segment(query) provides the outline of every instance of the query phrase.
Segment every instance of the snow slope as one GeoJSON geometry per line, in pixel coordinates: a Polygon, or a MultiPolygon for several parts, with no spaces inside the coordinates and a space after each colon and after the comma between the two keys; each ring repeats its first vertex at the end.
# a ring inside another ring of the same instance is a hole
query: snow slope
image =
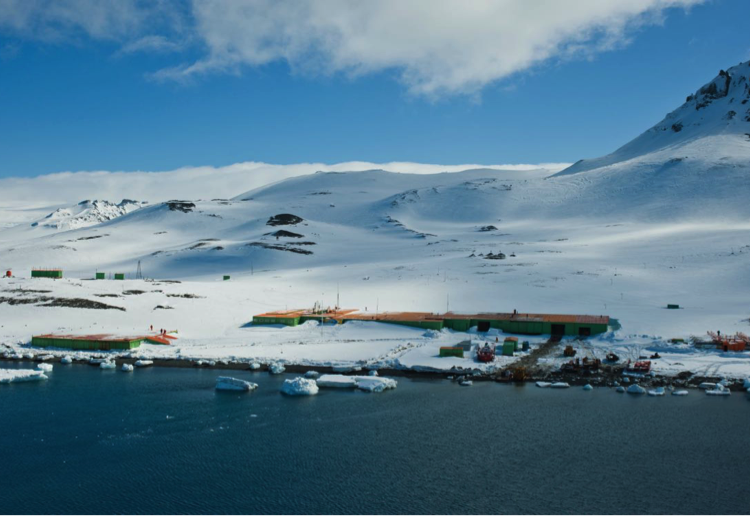
{"type": "Polygon", "coordinates": [[[606,314],[618,319],[623,329],[593,341],[592,353],[611,348],[656,348],[666,357],[664,369],[676,373],[686,362],[739,374],[749,372],[747,358],[692,353],[667,344],[670,338],[705,334],[706,330],[748,331],[750,278],[750,144],[743,141],[744,114],[723,120],[729,106],[743,106],[748,64],[728,70],[729,86],[723,96],[724,74],[661,124],[609,156],[578,165],[551,177],[549,170],[479,168],[448,173],[396,173],[375,169],[310,173],[260,185],[222,184],[224,198],[203,195],[163,198],[105,222],[49,228],[17,226],[0,230],[0,268],[12,268],[17,278],[0,280],[0,342],[16,345],[34,334],[55,331],[140,333],[150,326],[180,330],[180,341],[175,347],[144,346],[147,356],[226,357],[319,364],[354,363],[437,368],[478,367],[468,359],[437,359],[438,347],[467,339],[467,335],[448,332],[432,336],[410,328],[348,324],[340,327],[306,325],[299,328],[254,327],[248,324],[254,314],[276,309],[311,307],[315,302],[369,310],[494,311],[606,314]],[[67,279],[59,281],[26,279],[31,266],[63,267],[67,279]],[[129,281],[86,281],[97,271],[127,273],[129,281]],[[138,261],[146,277],[182,283],[133,281],[138,261]],[[109,304],[110,309],[82,309],[80,299],[109,304]],[[681,304],[682,310],[665,310],[667,303],[681,304]],[[680,132],[670,127],[682,120],[680,132]]]}

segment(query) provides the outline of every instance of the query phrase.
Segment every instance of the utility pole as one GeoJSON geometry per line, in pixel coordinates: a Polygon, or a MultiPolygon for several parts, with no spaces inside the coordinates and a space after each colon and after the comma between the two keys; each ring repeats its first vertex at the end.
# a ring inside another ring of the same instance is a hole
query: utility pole
{"type": "Polygon", "coordinates": [[[136,279],[143,279],[141,264],[141,262],[142,261],[138,260],[137,267],[136,275],[136,279]]]}

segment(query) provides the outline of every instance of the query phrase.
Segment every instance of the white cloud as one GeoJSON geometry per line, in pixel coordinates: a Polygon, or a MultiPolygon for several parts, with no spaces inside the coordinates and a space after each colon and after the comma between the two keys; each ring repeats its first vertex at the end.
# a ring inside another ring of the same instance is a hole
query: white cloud
{"type": "Polygon", "coordinates": [[[256,67],[275,62],[286,62],[297,72],[312,74],[342,74],[353,76],[385,71],[395,74],[412,94],[433,97],[448,94],[473,94],[489,84],[552,59],[587,56],[626,44],[639,27],[660,22],[668,8],[688,8],[705,0],[247,0],[194,0],[188,6],[177,0],[145,2],[133,0],[0,0],[0,29],[50,39],[70,31],[81,31],[94,38],[119,40],[126,51],[160,51],[177,49],[170,35],[190,33],[178,41],[197,42],[206,53],[196,61],[156,73],[160,78],[183,78],[207,73],[240,71],[246,67],[256,67]]]}

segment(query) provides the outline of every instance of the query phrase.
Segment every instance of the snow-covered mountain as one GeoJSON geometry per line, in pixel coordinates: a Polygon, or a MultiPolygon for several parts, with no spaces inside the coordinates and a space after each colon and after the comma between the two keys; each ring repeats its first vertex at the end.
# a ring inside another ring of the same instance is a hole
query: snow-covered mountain
{"type": "Polygon", "coordinates": [[[85,200],[72,207],[59,208],[41,220],[33,222],[30,226],[54,229],[60,231],[64,231],[92,226],[117,218],[140,208],[147,203],[127,199],[123,199],[119,204],[104,200],[85,200]]]}
{"type": "Polygon", "coordinates": [[[666,115],[664,119],[636,138],[610,154],[600,158],[581,160],[557,175],[567,175],[617,165],[638,165],[645,160],[655,162],[662,160],[696,160],[706,163],[718,161],[746,166],[750,155],[750,60],[720,72],[715,78],[687,97],[683,105],[666,115]],[[646,160],[650,154],[654,158],[646,160]]]}

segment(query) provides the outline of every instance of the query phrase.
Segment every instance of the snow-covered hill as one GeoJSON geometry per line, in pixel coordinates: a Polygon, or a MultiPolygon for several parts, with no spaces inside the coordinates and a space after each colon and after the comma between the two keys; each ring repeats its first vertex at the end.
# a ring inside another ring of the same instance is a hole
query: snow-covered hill
{"type": "Polygon", "coordinates": [[[72,207],[59,208],[41,220],[33,222],[30,226],[46,228],[62,231],[92,226],[114,219],[140,208],[144,203],[127,199],[123,199],[120,203],[115,203],[104,200],[85,200],[72,207]]]}
{"type": "MultiPolygon", "coordinates": [[[[62,267],[68,281],[5,279],[0,289],[1,338],[24,339],[30,331],[90,332],[92,325],[106,326],[106,331],[141,331],[148,326],[176,328],[206,357],[217,347],[251,353],[249,338],[263,340],[263,332],[247,333],[246,325],[253,314],[275,309],[335,304],[339,294],[343,306],[384,310],[569,312],[612,315],[624,326],[613,339],[649,336],[682,337],[715,329],[748,331],[750,278],[750,141],[745,110],[725,118],[731,108],[747,107],[748,63],[722,74],[661,123],[609,156],[580,163],[555,176],[549,169],[472,168],[444,174],[412,164],[413,174],[365,168],[298,174],[279,181],[240,181],[211,186],[225,193],[224,197],[175,195],[181,188],[148,189],[164,196],[135,210],[94,203],[40,219],[38,225],[20,224],[0,230],[0,268],[12,269],[16,276],[27,277],[32,266],[62,267]],[[90,311],[73,308],[23,309],[18,289],[49,290],[48,295],[100,298],[125,310],[90,311]],[[146,277],[182,281],[151,286],[142,282],[88,282],[95,271],[124,272],[132,278],[139,262],[146,277]],[[664,310],[668,302],[680,304],[683,310],[664,310]]],[[[392,342],[368,343],[350,357],[398,347],[392,342]]],[[[317,356],[314,347],[301,346],[299,333],[289,334],[305,357],[317,356]]],[[[283,352],[275,347],[267,352],[278,358],[283,352]]],[[[191,192],[204,183],[195,180],[191,192]]]]}

